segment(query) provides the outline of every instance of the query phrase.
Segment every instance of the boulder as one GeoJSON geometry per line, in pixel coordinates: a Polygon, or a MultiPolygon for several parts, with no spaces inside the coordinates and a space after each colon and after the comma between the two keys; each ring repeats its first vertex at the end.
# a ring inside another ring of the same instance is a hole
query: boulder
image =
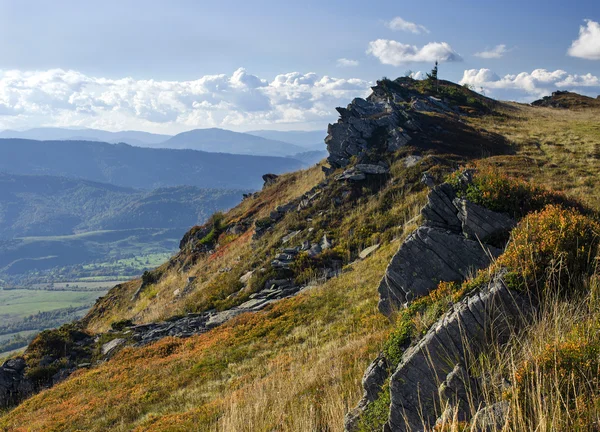
{"type": "Polygon", "coordinates": [[[428,196],[428,201],[421,211],[423,222],[422,226],[408,236],[390,262],[379,287],[380,298],[379,309],[384,315],[389,316],[397,309],[416,298],[427,294],[443,281],[461,281],[472,275],[474,271],[489,266],[491,259],[500,255],[502,250],[484,242],[491,238],[506,235],[515,223],[504,214],[494,212],[464,200],[457,199],[453,189],[448,183],[433,187],[428,196]]]}
{"type": "Polygon", "coordinates": [[[478,411],[473,417],[471,424],[471,430],[474,432],[492,432],[501,431],[506,423],[510,409],[510,405],[509,401],[501,401],[485,407],[478,411]]]}
{"type": "Polygon", "coordinates": [[[486,241],[505,234],[515,226],[515,221],[507,215],[491,211],[481,206],[462,199],[455,198],[453,201],[454,206],[458,209],[458,218],[461,222],[462,226],[462,231],[466,237],[475,240],[486,241]]]}
{"type": "Polygon", "coordinates": [[[441,281],[462,281],[471,275],[474,271],[488,266],[491,262],[491,257],[496,257],[501,254],[501,250],[491,246],[482,246],[479,242],[467,239],[463,236],[444,229],[422,226],[408,236],[392,259],[387,268],[378,290],[380,295],[379,310],[388,317],[398,308],[416,298],[426,295],[432,290],[436,288],[441,281]]]}
{"type": "Polygon", "coordinates": [[[376,245],[371,246],[362,250],[359,254],[359,257],[361,260],[366,258],[374,252],[380,247],[380,244],[376,244],[376,245]]]}
{"type": "MultiPolygon", "coordinates": [[[[476,293],[460,301],[438,320],[418,343],[405,351],[399,364],[390,380],[390,390],[391,404],[387,430],[395,432],[430,430],[443,409],[440,405],[439,392],[440,383],[453,372],[456,364],[464,364],[468,367],[470,361],[478,356],[489,343],[500,344],[504,343],[528,321],[534,311],[529,298],[522,294],[509,290],[503,282],[500,276],[487,286],[480,287],[476,293]]],[[[463,374],[457,374],[453,381],[463,374]]]]}
{"type": "Polygon", "coordinates": [[[126,339],[122,338],[116,338],[104,344],[101,348],[102,355],[105,357],[110,357],[116,352],[117,348],[121,346],[126,343],[126,339]]]}
{"type": "Polygon", "coordinates": [[[371,403],[377,399],[387,378],[388,378],[390,365],[384,355],[380,354],[368,367],[363,377],[362,382],[364,393],[362,398],[358,405],[345,416],[344,425],[346,432],[356,432],[358,429],[358,423],[362,414],[368,406],[371,403]]]}
{"type": "Polygon", "coordinates": [[[263,187],[264,188],[272,184],[274,184],[279,176],[275,174],[269,173],[268,174],[264,174],[262,177],[264,182],[263,187]]]}

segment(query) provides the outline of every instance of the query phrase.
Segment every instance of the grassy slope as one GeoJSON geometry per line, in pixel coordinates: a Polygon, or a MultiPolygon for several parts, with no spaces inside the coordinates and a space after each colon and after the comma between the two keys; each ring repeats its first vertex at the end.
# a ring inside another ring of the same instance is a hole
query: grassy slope
{"type": "MultiPolygon", "coordinates": [[[[80,372],[72,379],[31,399],[0,419],[0,426],[14,430],[215,430],[231,431],[280,430],[342,430],[343,413],[360,397],[360,379],[366,366],[383,344],[392,328],[376,311],[376,286],[398,243],[388,243],[369,259],[353,266],[353,270],[295,298],[282,301],[268,311],[242,317],[209,333],[183,341],[168,339],[142,349],[124,351],[114,360],[94,370],[80,372]]],[[[506,137],[517,145],[517,155],[492,157],[479,163],[501,165],[504,170],[567,193],[599,209],[600,191],[591,187],[598,178],[597,162],[600,131],[596,123],[597,112],[556,110],[508,104],[498,107],[503,115],[468,119],[471,125],[506,137]]],[[[142,322],[175,313],[185,305],[170,302],[168,308],[151,306],[155,297],[164,298],[183,281],[174,274],[166,277],[129,312],[127,301],[139,285],[134,281],[109,295],[110,311],[94,315],[89,326],[94,330],[104,330],[114,318],[132,316],[142,322]]],[[[226,216],[233,221],[252,211],[263,217],[275,206],[308,189],[320,179],[317,170],[287,175],[282,183],[266,190],[258,201],[246,201],[226,216]]],[[[251,253],[248,237],[240,236],[215,258],[200,262],[194,270],[202,277],[220,277],[214,271],[235,262],[239,253],[251,253]]],[[[424,194],[417,193],[394,200],[402,209],[404,220],[416,212],[424,194]]],[[[341,224],[360,224],[375,200],[370,200],[345,217],[341,224]]],[[[197,290],[203,292],[211,286],[208,282],[197,290]]]]}

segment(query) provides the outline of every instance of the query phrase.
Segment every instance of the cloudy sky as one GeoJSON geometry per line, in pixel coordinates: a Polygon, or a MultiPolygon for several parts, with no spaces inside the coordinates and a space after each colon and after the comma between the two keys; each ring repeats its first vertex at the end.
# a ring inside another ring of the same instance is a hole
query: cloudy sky
{"type": "Polygon", "coordinates": [[[488,2],[433,0],[422,2],[391,0],[366,2],[357,0],[303,2],[228,0],[215,1],[193,0],[92,0],[88,1],[0,0],[0,129],[20,129],[39,126],[90,127],[111,130],[132,129],[171,133],[202,127],[221,127],[240,131],[256,129],[322,129],[336,118],[335,106],[347,104],[353,97],[365,96],[375,80],[385,75],[393,78],[410,73],[418,77],[430,69],[436,59],[440,61],[440,78],[468,84],[492,97],[529,102],[560,88],[595,96],[600,94],[600,8],[595,0],[541,0],[488,2]]]}

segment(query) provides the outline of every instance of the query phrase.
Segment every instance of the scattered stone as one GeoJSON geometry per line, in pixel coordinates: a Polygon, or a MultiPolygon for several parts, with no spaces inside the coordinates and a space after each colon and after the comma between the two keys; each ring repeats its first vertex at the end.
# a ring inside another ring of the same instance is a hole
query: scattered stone
{"type": "Polygon", "coordinates": [[[294,231],[288,234],[282,238],[282,243],[287,243],[299,234],[301,233],[301,230],[296,230],[298,231],[294,231]]]}
{"type": "Polygon", "coordinates": [[[242,284],[246,285],[252,276],[254,272],[255,271],[248,271],[248,272],[241,276],[239,280],[242,284]]]}
{"type": "Polygon", "coordinates": [[[320,243],[320,246],[321,250],[324,250],[332,248],[333,246],[332,242],[329,240],[328,239],[326,234],[325,233],[320,243]]]}
{"type": "Polygon", "coordinates": [[[376,245],[371,246],[362,250],[359,254],[359,257],[361,260],[366,258],[370,255],[380,247],[380,244],[376,244],[376,245]]]}
{"type": "Polygon", "coordinates": [[[365,174],[374,175],[380,175],[387,174],[389,173],[389,169],[380,165],[368,164],[358,164],[354,167],[359,171],[365,174]]]}
{"type": "Polygon", "coordinates": [[[421,182],[430,188],[434,188],[435,186],[435,181],[433,177],[429,174],[427,173],[423,173],[423,175],[421,179],[421,182]]]}
{"type": "Polygon", "coordinates": [[[510,409],[510,405],[509,401],[501,401],[483,408],[476,413],[473,418],[471,423],[472,431],[477,432],[493,432],[503,430],[507,420],[510,409]]]}
{"type": "Polygon", "coordinates": [[[403,163],[406,168],[410,168],[414,166],[418,163],[423,159],[423,157],[419,155],[410,155],[405,158],[404,157],[403,163]]]}
{"type": "Polygon", "coordinates": [[[307,253],[309,257],[314,257],[321,253],[322,251],[322,249],[320,245],[315,243],[314,245],[313,243],[307,253]]]}
{"type": "Polygon", "coordinates": [[[104,344],[101,348],[102,355],[105,357],[111,357],[114,353],[118,347],[119,347],[126,343],[126,339],[122,338],[116,338],[104,344]]]}

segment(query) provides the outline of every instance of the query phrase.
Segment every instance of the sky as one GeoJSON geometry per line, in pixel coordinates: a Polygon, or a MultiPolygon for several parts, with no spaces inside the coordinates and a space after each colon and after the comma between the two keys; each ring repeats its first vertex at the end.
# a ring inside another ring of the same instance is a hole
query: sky
{"type": "Polygon", "coordinates": [[[219,127],[240,131],[260,129],[295,130],[325,130],[327,123],[336,121],[335,106],[344,106],[356,97],[365,97],[376,80],[384,76],[394,78],[409,74],[420,79],[440,60],[439,77],[463,84],[494,98],[529,102],[557,90],[570,90],[596,97],[600,92],[600,6],[596,0],[495,1],[435,0],[420,2],[396,0],[286,1],[120,0],[52,0],[0,0],[0,129],[21,129],[43,126],[98,128],[108,130],[141,130],[160,133],[175,133],[196,128],[219,127]]]}

